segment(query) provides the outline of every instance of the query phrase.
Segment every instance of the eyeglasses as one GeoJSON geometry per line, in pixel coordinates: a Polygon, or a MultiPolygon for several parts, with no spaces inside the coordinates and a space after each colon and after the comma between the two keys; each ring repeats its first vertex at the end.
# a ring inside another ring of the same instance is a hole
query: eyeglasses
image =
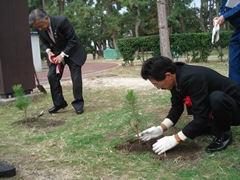
{"type": "Polygon", "coordinates": [[[45,22],[40,22],[36,24],[33,24],[33,27],[38,28],[43,28],[41,27],[45,26],[45,22]]]}

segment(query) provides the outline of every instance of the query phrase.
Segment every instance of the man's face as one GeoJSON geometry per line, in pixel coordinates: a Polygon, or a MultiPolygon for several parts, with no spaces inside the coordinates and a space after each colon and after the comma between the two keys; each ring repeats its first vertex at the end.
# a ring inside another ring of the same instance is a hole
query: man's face
{"type": "Polygon", "coordinates": [[[44,21],[37,20],[33,23],[33,27],[37,28],[38,30],[43,31],[47,30],[49,27],[49,18],[46,16],[44,21]]]}
{"type": "Polygon", "coordinates": [[[174,74],[172,74],[168,72],[165,75],[165,79],[160,81],[158,81],[154,79],[149,79],[149,80],[156,88],[166,90],[170,90],[174,87],[176,86],[176,75],[174,74]]]}

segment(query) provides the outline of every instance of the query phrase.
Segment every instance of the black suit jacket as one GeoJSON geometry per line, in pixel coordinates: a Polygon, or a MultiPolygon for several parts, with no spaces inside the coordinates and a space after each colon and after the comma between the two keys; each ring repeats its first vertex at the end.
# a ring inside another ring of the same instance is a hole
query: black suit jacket
{"type": "Polygon", "coordinates": [[[167,117],[172,120],[174,124],[176,124],[184,110],[184,100],[183,100],[186,96],[190,96],[192,102],[191,111],[193,116],[193,120],[184,127],[182,131],[188,137],[193,139],[198,135],[200,131],[204,129],[209,120],[209,114],[211,111],[209,102],[208,98],[210,93],[214,91],[220,91],[224,92],[240,103],[240,85],[228,78],[216,72],[211,69],[205,67],[189,65],[182,63],[176,63],[177,69],[176,75],[177,79],[177,83],[178,87],[171,90],[171,98],[172,106],[167,117]]]}
{"type": "MultiPolygon", "coordinates": [[[[37,30],[39,34],[42,45],[45,51],[49,47],[55,55],[59,55],[62,51],[70,57],[64,59],[68,59],[72,61],[81,66],[85,63],[86,59],[86,55],[87,55],[83,46],[77,37],[71,24],[68,19],[62,16],[49,16],[50,18],[51,26],[53,34],[55,41],[55,43],[52,41],[47,32],[48,31],[41,31],[37,30]]],[[[49,60],[48,63],[50,63],[49,60]]]]}

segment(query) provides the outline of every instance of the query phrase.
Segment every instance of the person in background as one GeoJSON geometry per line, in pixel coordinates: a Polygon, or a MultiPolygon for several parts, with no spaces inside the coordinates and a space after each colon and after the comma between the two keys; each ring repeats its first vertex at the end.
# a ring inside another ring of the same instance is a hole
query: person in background
{"type": "Polygon", "coordinates": [[[74,100],[72,104],[77,114],[82,114],[84,111],[84,102],[82,88],[82,71],[81,73],[82,65],[85,63],[87,55],[83,46],[77,37],[71,24],[68,19],[62,16],[54,16],[48,15],[42,10],[38,9],[34,9],[29,15],[29,25],[33,26],[39,34],[40,39],[43,47],[47,54],[48,58],[48,64],[49,68],[48,75],[48,80],[50,85],[50,89],[53,103],[53,107],[49,109],[49,113],[55,113],[59,111],[59,110],[68,106],[67,102],[66,102],[62,93],[62,87],[60,83],[63,73],[65,64],[69,65],[73,87],[73,92],[74,100]]]}
{"type": "Polygon", "coordinates": [[[216,20],[217,24],[222,25],[227,21],[236,28],[230,40],[229,51],[229,77],[239,83],[240,83],[240,1],[238,0],[222,0],[222,4],[220,10],[220,16],[213,19],[213,23],[216,20]]]}
{"type": "Polygon", "coordinates": [[[175,63],[169,58],[161,56],[156,56],[145,61],[141,70],[141,75],[143,79],[148,80],[158,89],[169,90],[171,93],[171,103],[172,105],[167,116],[159,125],[148,128],[139,134],[140,139],[143,141],[147,141],[153,138],[156,138],[162,135],[164,131],[175,125],[178,121],[184,110],[184,103],[186,106],[189,114],[193,114],[193,120],[188,123],[183,129],[174,135],[161,138],[153,145],[153,151],[158,154],[161,154],[171,149],[188,138],[193,139],[198,136],[209,133],[214,136],[213,140],[206,148],[206,152],[212,152],[224,150],[232,141],[231,126],[235,126],[240,125],[240,84],[228,78],[209,68],[205,67],[190,65],[180,62],[175,63]]]}

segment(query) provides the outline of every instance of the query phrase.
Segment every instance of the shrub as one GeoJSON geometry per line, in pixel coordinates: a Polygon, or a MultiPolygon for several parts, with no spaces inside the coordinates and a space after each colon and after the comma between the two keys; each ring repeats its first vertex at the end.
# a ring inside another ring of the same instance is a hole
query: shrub
{"type": "MultiPolygon", "coordinates": [[[[211,52],[214,48],[225,48],[229,45],[230,38],[233,32],[231,31],[220,31],[220,39],[214,46],[211,42],[212,32],[206,33],[197,33],[175,34],[171,34],[169,38],[170,38],[170,47],[173,57],[178,57],[186,54],[188,57],[191,53],[191,61],[196,62],[206,62],[211,52]]],[[[159,35],[155,35],[153,36],[146,36],[142,37],[126,38],[118,39],[117,42],[119,50],[125,62],[131,61],[131,63],[135,59],[134,55],[136,51],[140,50],[141,48],[145,51],[151,52],[153,56],[159,55],[161,54],[160,49],[160,42],[159,35]]],[[[219,56],[223,56],[221,53],[219,56]]]]}

